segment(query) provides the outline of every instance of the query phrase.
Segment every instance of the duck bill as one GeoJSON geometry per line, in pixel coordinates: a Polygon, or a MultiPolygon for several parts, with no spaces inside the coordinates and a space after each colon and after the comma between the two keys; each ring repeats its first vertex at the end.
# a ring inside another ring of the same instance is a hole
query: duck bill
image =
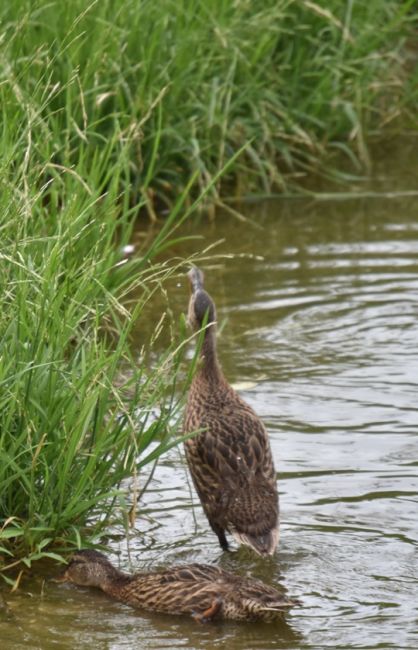
{"type": "Polygon", "coordinates": [[[53,578],[50,578],[50,582],[57,583],[69,582],[69,580],[67,576],[67,572],[65,569],[64,571],[53,578]]]}

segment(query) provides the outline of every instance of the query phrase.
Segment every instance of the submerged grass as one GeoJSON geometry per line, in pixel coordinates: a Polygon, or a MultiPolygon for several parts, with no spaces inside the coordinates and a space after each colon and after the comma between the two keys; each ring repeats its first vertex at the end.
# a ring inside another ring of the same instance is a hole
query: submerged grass
{"type": "MultiPolygon", "coordinates": [[[[105,0],[61,2],[53,0],[18,0],[3,5],[0,11],[3,38],[0,47],[3,74],[0,86],[4,142],[15,142],[17,134],[8,126],[9,115],[20,111],[22,139],[26,122],[32,123],[31,164],[48,165],[42,178],[59,178],[66,168],[83,184],[92,167],[102,166],[101,183],[105,186],[114,161],[114,151],[107,143],[116,136],[131,142],[126,158],[125,201],[137,202],[142,196],[152,219],[161,205],[154,198],[171,201],[195,172],[201,189],[206,186],[239,147],[249,144],[224,179],[236,184],[238,192],[294,187],[308,173],[321,171],[332,150],[347,157],[355,171],[368,163],[367,137],[383,126],[399,124],[399,115],[415,118],[417,68],[414,47],[418,16],[415,0],[372,0],[365,2],[330,0],[267,0],[261,4],[242,0],[187,0],[140,0],[105,0]]],[[[52,202],[58,202],[59,184],[46,191],[52,202]]],[[[220,181],[212,186],[212,199],[219,199],[220,181]]]]}

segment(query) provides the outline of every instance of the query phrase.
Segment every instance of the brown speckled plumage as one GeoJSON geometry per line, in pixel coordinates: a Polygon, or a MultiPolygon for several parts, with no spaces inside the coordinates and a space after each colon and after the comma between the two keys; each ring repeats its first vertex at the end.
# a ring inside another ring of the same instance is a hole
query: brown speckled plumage
{"type": "Polygon", "coordinates": [[[112,565],[102,553],[90,550],[83,550],[75,553],[68,567],[57,581],[67,581],[79,585],[99,588],[112,597],[136,608],[164,613],[190,615],[200,622],[225,619],[255,621],[259,620],[270,621],[278,617],[296,603],[283,597],[276,589],[259,581],[240,577],[215,566],[195,564],[176,566],[170,569],[148,573],[131,575],[121,572],[112,565]]]}
{"type": "Polygon", "coordinates": [[[189,392],[184,421],[184,432],[203,431],[185,442],[186,457],[195,486],[210,524],[224,549],[228,548],[225,531],[230,532],[240,543],[248,545],[261,555],[273,555],[279,539],[279,513],[276,477],[268,435],[262,422],[253,410],[226,381],[218,361],[216,351],[216,316],[214,303],[203,287],[203,273],[194,267],[189,273],[192,290],[189,306],[188,318],[191,325],[196,331],[207,323],[201,353],[201,364],[195,375],[189,392]]]}

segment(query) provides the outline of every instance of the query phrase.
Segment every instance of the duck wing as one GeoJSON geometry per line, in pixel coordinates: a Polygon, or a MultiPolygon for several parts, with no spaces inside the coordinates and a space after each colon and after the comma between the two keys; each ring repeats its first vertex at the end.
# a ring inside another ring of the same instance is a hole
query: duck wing
{"type": "Polygon", "coordinates": [[[278,541],[278,501],[276,479],[272,455],[267,433],[261,421],[252,409],[232,389],[228,399],[214,404],[208,403],[200,411],[200,418],[193,412],[192,417],[186,418],[186,430],[190,427],[205,429],[202,433],[185,442],[187,458],[195,485],[209,521],[231,531],[239,542],[252,546],[259,554],[273,553],[278,541]]]}
{"type": "Polygon", "coordinates": [[[225,586],[221,569],[208,565],[190,564],[148,573],[135,575],[127,586],[123,590],[123,594],[119,594],[119,599],[133,606],[155,611],[176,614],[198,615],[210,610],[225,591],[225,586]]]}

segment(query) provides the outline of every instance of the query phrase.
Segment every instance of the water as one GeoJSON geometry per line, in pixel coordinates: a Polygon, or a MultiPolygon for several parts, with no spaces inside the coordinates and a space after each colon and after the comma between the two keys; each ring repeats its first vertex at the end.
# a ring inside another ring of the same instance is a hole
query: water
{"type": "MultiPolygon", "coordinates": [[[[108,599],[104,594],[65,585],[44,584],[39,573],[16,594],[6,594],[9,611],[0,611],[2,648],[118,648],[247,649],[416,649],[418,645],[418,416],[417,412],[418,270],[418,203],[412,198],[401,201],[351,201],[334,203],[268,202],[253,207],[251,214],[261,229],[222,215],[216,222],[190,225],[186,233],[203,235],[204,239],[180,245],[171,253],[181,256],[220,239],[226,240],[215,251],[240,256],[206,263],[207,287],[217,304],[223,329],[219,341],[220,358],[228,378],[263,418],[269,430],[278,473],[281,504],[281,543],[276,558],[260,560],[244,549],[228,554],[222,553],[191,488],[182,452],[174,449],[160,463],[129,541],[129,556],[125,539],[113,542],[122,566],[139,568],[190,561],[210,562],[279,584],[302,602],[279,624],[218,624],[201,626],[188,619],[140,613],[108,599]]],[[[187,309],[188,290],[186,281],[169,286],[170,306],[176,314],[187,309]]],[[[155,325],[150,314],[149,329],[155,325]]]]}

